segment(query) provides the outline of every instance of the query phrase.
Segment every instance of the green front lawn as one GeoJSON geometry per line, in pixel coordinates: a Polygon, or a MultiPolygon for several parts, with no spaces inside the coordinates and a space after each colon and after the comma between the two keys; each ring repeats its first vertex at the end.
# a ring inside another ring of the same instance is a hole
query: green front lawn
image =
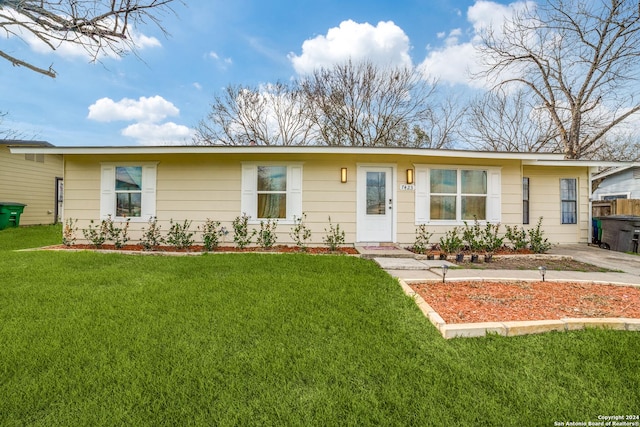
{"type": "Polygon", "coordinates": [[[58,243],[59,234],[50,242],[45,226],[0,232],[0,425],[536,425],[553,425],[554,421],[597,421],[598,415],[638,414],[640,407],[640,333],[593,330],[509,338],[460,339],[444,341],[392,278],[370,261],[344,256],[249,254],[219,254],[196,257],[133,256],[84,252],[14,252],[8,249],[58,243]]]}

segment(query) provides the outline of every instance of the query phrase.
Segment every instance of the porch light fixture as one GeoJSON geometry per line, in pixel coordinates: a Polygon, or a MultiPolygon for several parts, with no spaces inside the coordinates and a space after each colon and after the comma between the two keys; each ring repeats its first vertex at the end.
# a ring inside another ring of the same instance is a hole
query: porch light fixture
{"type": "Polygon", "coordinates": [[[447,264],[443,264],[442,267],[442,282],[445,283],[445,278],[448,271],[449,266],[447,264]]]}
{"type": "Polygon", "coordinates": [[[545,280],[545,275],[547,270],[545,266],[540,266],[538,269],[544,283],[545,280]]]}
{"type": "Polygon", "coordinates": [[[413,184],[414,182],[414,170],[412,169],[407,169],[406,172],[406,183],[409,184],[413,184]]]}
{"type": "Polygon", "coordinates": [[[343,183],[347,183],[347,168],[343,168],[345,167],[341,168],[340,182],[343,183]]]}

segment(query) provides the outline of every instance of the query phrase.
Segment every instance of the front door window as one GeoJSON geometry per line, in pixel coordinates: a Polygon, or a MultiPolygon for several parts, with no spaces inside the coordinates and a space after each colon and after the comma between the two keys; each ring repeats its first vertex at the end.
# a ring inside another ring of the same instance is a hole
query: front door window
{"type": "Polygon", "coordinates": [[[366,209],[367,215],[384,215],[386,211],[385,203],[386,193],[386,172],[374,172],[368,171],[366,174],[366,209]]]}

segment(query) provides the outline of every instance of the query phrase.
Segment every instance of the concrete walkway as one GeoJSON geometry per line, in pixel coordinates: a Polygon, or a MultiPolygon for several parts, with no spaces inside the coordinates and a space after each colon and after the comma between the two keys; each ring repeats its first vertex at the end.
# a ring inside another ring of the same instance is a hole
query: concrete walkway
{"type": "MultiPolygon", "coordinates": [[[[626,284],[640,286],[640,256],[606,250],[584,244],[559,245],[552,248],[546,256],[557,256],[570,257],[578,261],[617,271],[613,272],[546,271],[545,280],[554,281],[569,281],[573,280],[606,283],[626,284]]],[[[455,264],[445,261],[416,259],[416,255],[402,248],[388,246],[378,247],[365,247],[357,247],[362,256],[372,258],[386,271],[393,276],[406,281],[413,282],[421,280],[441,280],[443,273],[442,264],[455,268],[455,264]]],[[[467,269],[449,268],[446,274],[446,279],[468,280],[497,279],[532,280],[540,280],[541,276],[538,270],[509,270],[467,269]]],[[[539,263],[544,266],[544,256],[539,263]]]]}

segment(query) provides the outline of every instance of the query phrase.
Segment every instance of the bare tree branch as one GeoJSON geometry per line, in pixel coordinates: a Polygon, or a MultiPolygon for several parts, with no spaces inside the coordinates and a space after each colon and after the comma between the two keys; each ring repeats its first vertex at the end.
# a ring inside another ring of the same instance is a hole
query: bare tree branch
{"type": "Polygon", "coordinates": [[[432,99],[436,89],[435,83],[425,82],[416,71],[408,69],[383,69],[368,63],[349,63],[327,69],[319,69],[306,79],[288,84],[279,83],[261,88],[228,87],[223,94],[216,96],[207,117],[200,122],[194,141],[198,144],[244,145],[253,141],[259,145],[302,145],[309,144],[339,146],[397,146],[437,148],[451,146],[455,129],[461,120],[464,109],[452,102],[433,104],[432,99]]]}
{"type": "Polygon", "coordinates": [[[381,68],[367,62],[355,63],[349,62],[329,68],[318,69],[301,83],[309,106],[310,119],[314,126],[316,140],[327,145],[360,146],[402,146],[439,148],[451,141],[447,133],[459,118],[452,114],[448,118],[448,122],[438,121],[438,116],[445,112],[446,108],[436,112],[432,100],[437,87],[436,82],[428,82],[415,70],[407,68],[381,68]],[[439,129],[440,133],[437,139],[433,139],[434,133],[445,123],[449,124],[439,129]]]}
{"type": "Polygon", "coordinates": [[[524,152],[563,152],[557,143],[557,131],[545,108],[534,104],[530,96],[523,90],[510,93],[497,89],[475,99],[470,104],[466,118],[466,125],[462,134],[464,138],[474,149],[489,151],[524,152]]]}
{"type": "MultiPolygon", "coordinates": [[[[53,50],[64,44],[71,44],[81,46],[95,62],[101,54],[111,53],[121,56],[125,55],[128,50],[135,51],[135,44],[131,31],[132,27],[151,21],[166,33],[161,24],[160,16],[163,12],[171,11],[171,3],[178,0],[0,0],[0,28],[8,35],[12,35],[24,39],[29,35],[35,37],[53,50]]],[[[0,51],[0,56],[9,61],[15,66],[21,66],[54,78],[56,74],[52,68],[44,69],[12,56],[4,51],[0,51]]]]}
{"type": "Polygon", "coordinates": [[[230,86],[226,88],[223,94],[216,96],[206,119],[201,120],[196,130],[195,143],[203,145],[247,145],[252,141],[258,145],[303,145],[307,143],[311,129],[311,124],[308,119],[304,97],[295,83],[289,85],[280,82],[260,88],[251,88],[239,86],[230,86]]]}
{"type": "Polygon", "coordinates": [[[484,33],[480,49],[487,68],[480,76],[488,77],[497,82],[496,87],[515,86],[529,90],[546,111],[555,128],[556,137],[567,158],[595,157],[601,139],[631,115],[640,110],[637,62],[640,58],[640,11],[637,3],[623,0],[551,0],[534,9],[526,9],[515,15],[499,31],[492,29],[484,33]]]}

